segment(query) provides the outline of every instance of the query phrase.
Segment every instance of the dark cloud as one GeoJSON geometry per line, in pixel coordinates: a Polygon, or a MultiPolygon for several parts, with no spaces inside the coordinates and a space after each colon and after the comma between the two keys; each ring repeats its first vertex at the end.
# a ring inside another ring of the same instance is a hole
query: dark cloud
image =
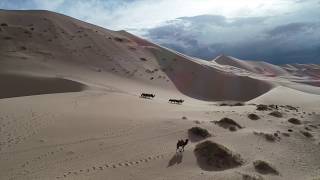
{"type": "Polygon", "coordinates": [[[157,27],[148,30],[145,36],[153,41],[188,55],[205,59],[210,60],[220,54],[226,54],[240,58],[254,60],[262,60],[277,64],[294,63],[320,63],[320,22],[300,22],[284,23],[277,25],[273,25],[272,21],[278,17],[260,17],[240,18],[228,19],[222,16],[208,15],[202,15],[204,16],[184,17],[171,21],[164,25],[157,27]]]}
{"type": "Polygon", "coordinates": [[[278,26],[267,32],[270,36],[283,36],[292,35],[300,33],[304,33],[313,32],[320,30],[320,24],[318,23],[305,23],[299,22],[301,23],[292,23],[279,26],[278,26]]]}

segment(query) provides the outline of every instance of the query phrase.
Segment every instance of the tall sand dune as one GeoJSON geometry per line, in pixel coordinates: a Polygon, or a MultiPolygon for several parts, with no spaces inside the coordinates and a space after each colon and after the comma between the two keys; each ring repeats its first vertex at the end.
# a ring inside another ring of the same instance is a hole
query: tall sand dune
{"type": "MultiPolygon", "coordinates": [[[[3,22],[9,26],[2,27],[0,38],[5,41],[0,46],[0,52],[5,53],[9,60],[13,53],[21,55],[21,61],[32,61],[50,68],[60,70],[60,66],[66,66],[90,69],[99,72],[104,72],[114,74],[125,78],[129,78],[169,89],[176,90],[192,98],[209,101],[233,100],[240,101],[247,101],[259,96],[271,89],[272,85],[267,82],[222,71],[210,66],[204,66],[188,57],[149,42],[124,31],[117,32],[108,30],[61,15],[45,11],[1,11],[0,16],[3,22]],[[10,36],[10,40],[5,38],[10,36]]],[[[84,76],[80,73],[74,72],[73,75],[84,76]]],[[[30,63],[24,66],[33,65],[30,63]]],[[[39,72],[39,68],[34,70],[39,72]]]]}

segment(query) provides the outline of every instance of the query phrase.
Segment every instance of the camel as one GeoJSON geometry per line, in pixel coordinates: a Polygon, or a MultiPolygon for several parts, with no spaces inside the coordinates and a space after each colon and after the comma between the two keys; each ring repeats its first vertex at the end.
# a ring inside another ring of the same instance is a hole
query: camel
{"type": "Polygon", "coordinates": [[[185,139],[185,141],[181,139],[182,140],[178,140],[176,149],[177,153],[179,150],[179,152],[183,152],[184,151],[184,147],[187,145],[189,140],[187,139],[185,139]],[[179,148],[182,147],[181,149],[179,148]]]}
{"type": "Polygon", "coordinates": [[[180,104],[182,104],[184,101],[185,100],[179,99],[180,100],[176,99],[169,99],[169,103],[180,104]]]}
{"type": "Polygon", "coordinates": [[[154,94],[144,93],[142,93],[140,97],[143,98],[153,98],[156,96],[154,94]]]}

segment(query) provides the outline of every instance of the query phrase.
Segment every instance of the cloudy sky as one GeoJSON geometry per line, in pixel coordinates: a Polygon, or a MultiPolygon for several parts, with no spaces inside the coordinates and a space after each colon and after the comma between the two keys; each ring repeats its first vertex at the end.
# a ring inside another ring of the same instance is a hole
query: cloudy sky
{"type": "Polygon", "coordinates": [[[212,59],[219,54],[227,54],[241,59],[262,60],[278,64],[291,63],[320,63],[320,0],[215,0],[0,0],[0,9],[45,9],[61,13],[114,30],[124,29],[130,32],[148,39],[152,41],[192,56],[208,59],[212,59]]]}

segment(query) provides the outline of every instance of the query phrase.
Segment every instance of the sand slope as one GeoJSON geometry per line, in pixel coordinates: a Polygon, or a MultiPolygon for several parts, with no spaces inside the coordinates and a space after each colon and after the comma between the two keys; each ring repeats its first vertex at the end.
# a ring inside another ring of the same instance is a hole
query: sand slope
{"type": "Polygon", "coordinates": [[[289,65],[281,67],[264,63],[247,62],[228,57],[219,57],[213,63],[186,56],[152,43],[123,31],[115,32],[62,15],[46,11],[0,11],[0,179],[139,179],[143,180],[158,179],[174,180],[181,179],[229,179],[233,180],[264,179],[316,179],[320,177],[320,120],[320,92],[318,87],[305,84],[304,82],[317,81],[319,65],[289,65]],[[175,153],[177,139],[191,138],[187,130],[193,127],[200,127],[207,130],[212,136],[195,140],[186,145],[184,153],[175,153]],[[182,105],[167,103],[171,97],[186,100],[182,105]],[[152,93],[156,95],[153,99],[139,98],[141,92],[152,93]],[[266,104],[267,110],[258,112],[256,104],[266,104]],[[257,162],[266,162],[274,171],[262,166],[257,166],[257,162]],[[259,117],[256,121],[249,118],[248,114],[254,114],[259,117]],[[291,124],[289,118],[295,118],[301,124],[291,124]],[[201,144],[208,140],[208,153],[201,144]],[[237,123],[239,128],[232,129],[230,122],[237,123]],[[302,68],[313,69],[312,73],[302,68]],[[221,120],[227,117],[233,121],[221,120]]]}
{"type": "Polygon", "coordinates": [[[70,80],[60,78],[40,77],[24,75],[14,74],[0,74],[1,89],[0,90],[0,98],[7,98],[23,96],[27,96],[43,94],[60,93],[73,92],[77,92],[85,89],[86,86],[80,83],[75,82],[70,80]]]}
{"type": "MultiPolygon", "coordinates": [[[[5,40],[0,46],[0,51],[4,57],[4,62],[11,66],[15,64],[24,64],[24,69],[30,68],[35,71],[41,71],[40,67],[34,67],[34,64],[44,66],[55,71],[61,71],[61,65],[65,69],[60,73],[64,73],[71,68],[83,68],[98,72],[115,75],[140,81],[157,86],[164,87],[167,89],[177,90],[190,97],[205,100],[231,100],[246,101],[254,98],[270,90],[273,87],[268,83],[263,81],[236,75],[217,70],[213,67],[200,65],[197,61],[193,61],[188,57],[172,51],[169,51],[159,46],[141,39],[123,31],[116,32],[100,28],[65,16],[44,11],[1,11],[0,15],[8,26],[3,26],[0,34],[0,38],[5,40]],[[23,62],[10,63],[5,60],[13,58],[23,62]],[[27,63],[24,61],[30,61],[33,63],[27,63]],[[211,85],[206,84],[209,80],[211,85]]],[[[80,73],[73,73],[73,76],[84,76],[80,73]]],[[[7,70],[11,67],[3,67],[7,70]]]]}

